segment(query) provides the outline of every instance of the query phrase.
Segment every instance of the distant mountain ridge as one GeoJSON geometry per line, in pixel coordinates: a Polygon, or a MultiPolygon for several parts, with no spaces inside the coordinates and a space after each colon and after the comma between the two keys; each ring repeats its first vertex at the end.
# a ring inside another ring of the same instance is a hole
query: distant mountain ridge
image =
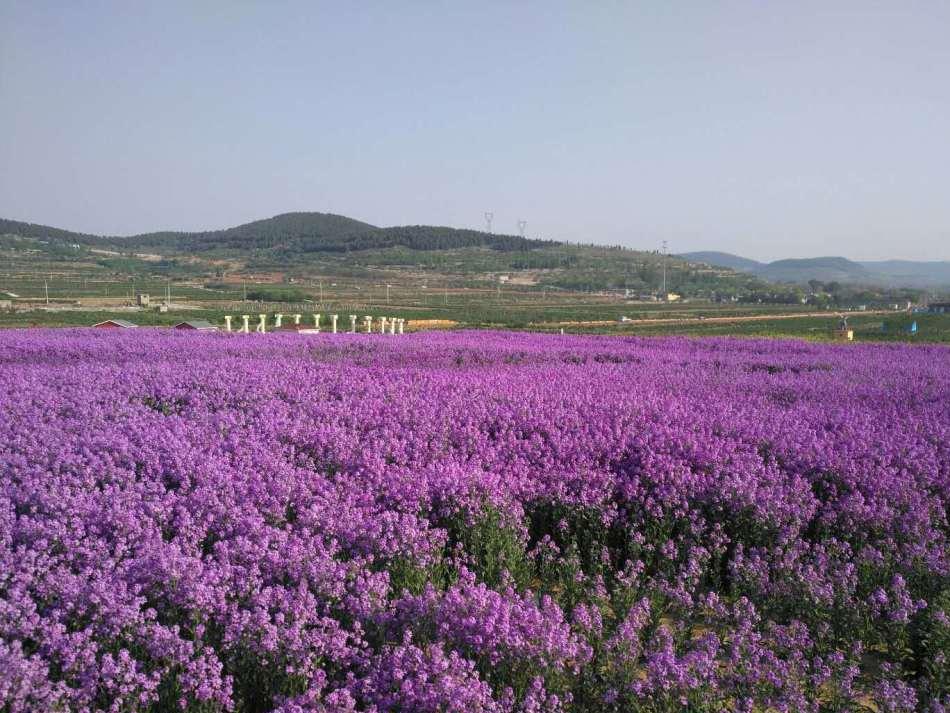
{"type": "Polygon", "coordinates": [[[825,257],[778,260],[766,263],[723,252],[703,251],[679,254],[684,259],[748,273],[772,282],[806,283],[810,280],[872,286],[921,288],[925,289],[950,287],[950,261],[918,261],[898,260],[857,262],[843,257],[825,257]]]}
{"type": "Polygon", "coordinates": [[[827,282],[833,281],[849,283],[874,283],[875,279],[873,274],[860,264],[842,257],[835,257],[829,256],[825,257],[778,260],[765,265],[757,271],[759,274],[768,275],[768,279],[781,282],[806,282],[811,279],[827,282]]]}
{"type": "Polygon", "coordinates": [[[436,226],[403,226],[383,228],[336,214],[312,212],[297,212],[283,214],[225,229],[209,231],[165,231],[126,236],[106,236],[75,232],[38,224],[0,219],[0,234],[12,234],[44,240],[108,248],[202,253],[215,250],[238,251],[265,249],[280,252],[347,252],[400,246],[415,250],[440,250],[473,247],[486,247],[498,250],[524,250],[558,243],[514,236],[436,226]]]}
{"type": "Polygon", "coordinates": [[[308,279],[318,275],[377,280],[390,273],[397,280],[429,274],[444,279],[490,282],[588,292],[607,290],[631,295],[653,295],[664,289],[689,297],[755,297],[780,299],[764,281],[744,273],[692,264],[651,250],[638,250],[617,245],[578,244],[431,225],[383,227],[329,213],[287,213],[225,229],[208,231],[163,231],[124,237],[94,235],[18,221],[0,220],[0,249],[11,263],[43,260],[82,263],[85,269],[106,269],[117,275],[142,273],[181,277],[242,272],[308,279]]]}
{"type": "MultiPolygon", "coordinates": [[[[620,248],[607,246],[577,246],[565,243],[463,229],[427,225],[380,227],[344,216],[317,212],[292,212],[219,230],[203,231],[162,231],[122,237],[87,234],[33,223],[0,219],[0,236],[9,234],[58,245],[78,245],[124,252],[141,251],[173,258],[189,255],[210,257],[235,256],[276,267],[301,261],[318,262],[333,253],[345,261],[351,253],[358,264],[370,264],[362,257],[373,251],[378,264],[394,264],[378,260],[381,254],[398,248],[398,264],[432,264],[432,260],[443,260],[438,251],[465,251],[465,255],[451,258],[461,264],[481,264],[483,270],[566,269],[573,274],[561,284],[573,286],[652,284],[661,257],[651,252],[635,251],[592,256],[591,250],[612,251],[620,248]],[[504,263],[486,261],[485,254],[509,254],[504,263]],[[418,256],[407,260],[406,251],[418,256]],[[617,273],[605,280],[606,272],[617,273]]],[[[804,284],[811,280],[856,285],[934,289],[950,289],[950,262],[889,261],[857,262],[841,257],[826,257],[782,260],[766,263],[723,252],[708,251],[687,253],[672,257],[725,269],[716,279],[729,281],[736,277],[776,283],[804,284]]]]}
{"type": "Polygon", "coordinates": [[[753,272],[763,266],[764,263],[725,252],[709,251],[701,251],[681,254],[680,257],[693,262],[699,262],[718,267],[723,267],[740,271],[753,272]]]}
{"type": "Polygon", "coordinates": [[[217,250],[224,251],[268,250],[281,253],[347,252],[400,246],[415,250],[440,250],[473,247],[484,247],[500,250],[525,250],[558,243],[513,236],[435,226],[404,226],[383,228],[342,216],[324,213],[287,213],[221,230],[193,232],[162,231],[124,237],[87,234],[37,224],[0,219],[0,234],[12,234],[44,240],[123,250],[145,250],[199,253],[217,250]]]}

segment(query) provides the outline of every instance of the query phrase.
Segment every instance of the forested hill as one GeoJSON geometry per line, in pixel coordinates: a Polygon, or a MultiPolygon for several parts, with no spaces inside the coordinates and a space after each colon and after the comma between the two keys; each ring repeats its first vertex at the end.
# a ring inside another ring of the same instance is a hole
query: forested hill
{"type": "Polygon", "coordinates": [[[502,275],[513,284],[587,292],[608,290],[630,295],[654,295],[665,290],[689,297],[747,297],[751,299],[796,301],[799,297],[785,289],[777,294],[758,278],[647,251],[592,244],[575,244],[437,226],[379,227],[343,216],[321,213],[289,213],[223,230],[196,232],[158,232],[124,237],[92,235],[23,222],[0,220],[0,254],[12,264],[35,266],[40,259],[66,261],[89,270],[105,269],[112,275],[160,275],[174,279],[199,275],[221,277],[226,273],[279,274],[296,279],[319,275],[378,281],[384,272],[396,279],[423,273],[454,281],[503,282],[502,275]]]}
{"type": "Polygon", "coordinates": [[[213,250],[232,250],[263,249],[292,244],[302,240],[311,242],[377,230],[375,226],[343,216],[312,212],[287,213],[221,230],[197,232],[159,232],[112,239],[116,243],[137,248],[147,248],[161,251],[164,247],[179,252],[199,252],[213,250]]]}
{"type": "Polygon", "coordinates": [[[284,254],[323,252],[346,252],[401,247],[420,251],[483,247],[504,251],[517,251],[558,244],[554,242],[528,239],[517,236],[492,234],[476,231],[434,226],[409,226],[382,228],[339,215],[311,212],[288,213],[222,230],[199,232],[157,232],[124,237],[91,235],[36,224],[0,219],[0,234],[11,234],[54,242],[103,247],[120,250],[147,250],[169,254],[183,253],[238,252],[249,250],[266,250],[284,254]]]}

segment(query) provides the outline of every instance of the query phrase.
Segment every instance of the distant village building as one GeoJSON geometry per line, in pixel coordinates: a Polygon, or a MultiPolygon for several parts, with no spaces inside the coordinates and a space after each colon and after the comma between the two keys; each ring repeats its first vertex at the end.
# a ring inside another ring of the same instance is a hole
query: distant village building
{"type": "Polygon", "coordinates": [[[929,304],[927,310],[929,313],[940,314],[950,314],[950,302],[937,302],[929,304]]]}
{"type": "Polygon", "coordinates": [[[111,319],[91,325],[95,328],[136,328],[139,326],[127,320],[117,319],[111,319]]]}
{"type": "Polygon", "coordinates": [[[139,293],[137,296],[137,305],[144,307],[148,307],[150,304],[150,297],[148,293],[139,293]]]}
{"type": "Polygon", "coordinates": [[[205,320],[191,320],[179,323],[173,326],[176,329],[185,330],[208,331],[217,331],[218,328],[214,325],[205,320]]]}
{"type": "Polygon", "coordinates": [[[667,293],[666,298],[666,302],[673,302],[681,300],[681,295],[676,293],[667,293]]]}
{"type": "Polygon", "coordinates": [[[0,299],[0,309],[7,310],[12,309],[13,305],[12,300],[8,299],[0,299]]]}

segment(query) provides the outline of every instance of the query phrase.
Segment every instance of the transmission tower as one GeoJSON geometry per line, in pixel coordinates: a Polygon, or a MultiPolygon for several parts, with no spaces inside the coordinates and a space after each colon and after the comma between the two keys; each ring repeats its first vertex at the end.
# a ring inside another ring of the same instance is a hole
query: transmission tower
{"type": "Polygon", "coordinates": [[[494,213],[490,211],[486,211],[484,214],[486,222],[487,230],[487,234],[492,234],[492,222],[494,217],[494,213]]]}
{"type": "Polygon", "coordinates": [[[524,238],[527,224],[526,220],[520,219],[517,224],[519,231],[521,237],[524,238]]]}

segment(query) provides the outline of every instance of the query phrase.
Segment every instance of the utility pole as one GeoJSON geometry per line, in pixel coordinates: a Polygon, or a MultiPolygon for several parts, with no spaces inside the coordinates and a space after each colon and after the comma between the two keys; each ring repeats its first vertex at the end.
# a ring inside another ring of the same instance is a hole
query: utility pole
{"type": "Polygon", "coordinates": [[[246,302],[247,300],[246,280],[242,282],[243,292],[243,301],[246,302]]]}
{"type": "Polygon", "coordinates": [[[663,239],[662,244],[662,298],[665,302],[667,298],[667,266],[666,262],[667,246],[667,241],[663,239]]]}
{"type": "Polygon", "coordinates": [[[48,283],[45,279],[44,282],[45,301],[47,306],[49,305],[48,283]]]}
{"type": "Polygon", "coordinates": [[[391,286],[390,284],[386,284],[386,301],[388,305],[390,302],[390,290],[391,286]]]}

